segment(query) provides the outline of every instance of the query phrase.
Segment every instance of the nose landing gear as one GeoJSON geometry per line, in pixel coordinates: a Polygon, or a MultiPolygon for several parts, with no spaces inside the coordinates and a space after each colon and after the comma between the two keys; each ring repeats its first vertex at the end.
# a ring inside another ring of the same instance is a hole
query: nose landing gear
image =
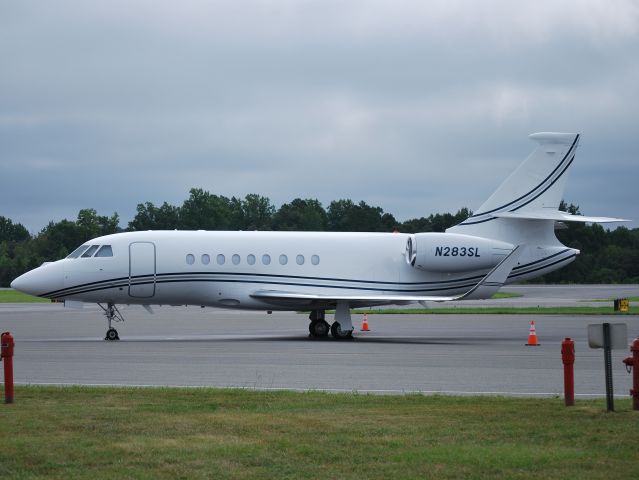
{"type": "Polygon", "coordinates": [[[108,322],[108,329],[106,333],[105,340],[111,341],[120,340],[119,335],[116,329],[112,327],[112,322],[123,322],[124,319],[120,312],[117,308],[113,303],[108,303],[106,307],[99,303],[98,304],[103,310],[108,322]]]}

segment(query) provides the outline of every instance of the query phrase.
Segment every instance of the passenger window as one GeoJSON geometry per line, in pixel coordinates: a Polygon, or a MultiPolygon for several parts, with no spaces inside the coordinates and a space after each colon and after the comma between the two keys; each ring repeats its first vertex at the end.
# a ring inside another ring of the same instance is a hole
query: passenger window
{"type": "Polygon", "coordinates": [[[318,265],[320,263],[320,259],[318,255],[312,255],[311,259],[311,263],[314,265],[318,265]]]}
{"type": "Polygon", "coordinates": [[[256,260],[255,256],[253,254],[249,254],[247,257],[247,263],[250,265],[254,265],[256,260]]]}
{"type": "Polygon", "coordinates": [[[238,254],[234,254],[232,257],[232,262],[234,265],[238,265],[240,262],[240,256],[238,254]]]}
{"type": "Polygon", "coordinates": [[[186,257],[186,263],[190,265],[193,265],[195,261],[195,258],[193,254],[187,254],[186,257]]]}
{"type": "Polygon", "coordinates": [[[217,257],[217,264],[220,265],[224,265],[225,263],[225,256],[222,254],[218,254],[217,257]]]}
{"type": "Polygon", "coordinates": [[[76,258],[80,256],[82,252],[84,252],[88,247],[88,245],[84,244],[86,245],[82,245],[69,254],[66,258],[76,258]]]}
{"type": "Polygon", "coordinates": [[[262,262],[264,265],[268,265],[272,262],[271,261],[270,255],[266,254],[265,253],[262,257],[262,262]]]}
{"type": "Polygon", "coordinates": [[[98,245],[92,245],[83,253],[81,257],[83,258],[87,258],[92,256],[99,247],[98,245]]]}
{"type": "Polygon", "coordinates": [[[305,259],[303,255],[299,254],[296,258],[296,263],[299,265],[303,265],[305,261],[305,259]]]}
{"type": "Polygon", "coordinates": [[[202,264],[207,265],[210,263],[210,257],[208,254],[204,254],[201,256],[201,260],[202,264]]]}
{"type": "Polygon", "coordinates": [[[96,252],[95,257],[112,257],[113,253],[111,245],[104,245],[96,252]]]}
{"type": "Polygon", "coordinates": [[[281,254],[279,258],[279,263],[282,265],[286,265],[288,261],[288,259],[286,255],[285,254],[281,254]]]}

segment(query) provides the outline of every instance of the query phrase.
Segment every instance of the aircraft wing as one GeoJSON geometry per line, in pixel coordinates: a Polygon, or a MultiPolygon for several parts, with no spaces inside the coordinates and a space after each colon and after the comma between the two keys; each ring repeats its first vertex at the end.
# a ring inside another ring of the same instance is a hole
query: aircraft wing
{"type": "Polygon", "coordinates": [[[274,304],[284,303],[291,304],[328,303],[342,301],[364,304],[367,302],[380,303],[442,302],[469,299],[482,299],[489,298],[501,288],[519,259],[522,250],[522,246],[517,246],[495,267],[471,289],[464,294],[453,296],[392,295],[378,295],[358,294],[348,295],[293,291],[271,290],[258,290],[250,296],[274,304]]]}

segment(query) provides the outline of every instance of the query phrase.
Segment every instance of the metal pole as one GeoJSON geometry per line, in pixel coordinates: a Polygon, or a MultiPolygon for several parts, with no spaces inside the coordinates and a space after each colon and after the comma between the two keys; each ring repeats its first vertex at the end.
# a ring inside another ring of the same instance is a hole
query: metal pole
{"type": "Polygon", "coordinates": [[[604,351],[605,373],[607,408],[608,411],[614,411],[613,381],[612,374],[611,344],[610,324],[608,323],[603,323],[604,351]]]}

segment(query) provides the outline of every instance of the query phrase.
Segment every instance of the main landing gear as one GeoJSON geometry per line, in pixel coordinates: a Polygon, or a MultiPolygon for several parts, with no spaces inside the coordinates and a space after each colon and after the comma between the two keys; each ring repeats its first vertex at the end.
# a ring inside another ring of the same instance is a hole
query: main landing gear
{"type": "Polygon", "coordinates": [[[309,332],[312,337],[324,338],[328,336],[331,327],[325,319],[325,310],[312,310],[309,316],[310,321],[309,328],[309,332]]]}
{"type": "Polygon", "coordinates": [[[348,303],[342,302],[338,302],[335,314],[335,320],[331,326],[325,319],[325,310],[313,310],[309,316],[310,321],[309,330],[311,336],[317,338],[327,338],[329,331],[335,340],[352,339],[353,328],[350,315],[350,311],[348,303]]]}
{"type": "Polygon", "coordinates": [[[340,322],[334,322],[331,326],[331,333],[334,339],[338,340],[349,339],[353,339],[353,330],[346,330],[342,329],[340,322]]]}
{"type": "Polygon", "coordinates": [[[116,306],[112,303],[108,303],[106,307],[99,303],[98,304],[103,310],[108,322],[108,329],[106,333],[105,340],[111,341],[120,340],[118,333],[116,329],[112,327],[112,322],[115,321],[115,322],[124,321],[124,319],[119,311],[116,306]]]}

